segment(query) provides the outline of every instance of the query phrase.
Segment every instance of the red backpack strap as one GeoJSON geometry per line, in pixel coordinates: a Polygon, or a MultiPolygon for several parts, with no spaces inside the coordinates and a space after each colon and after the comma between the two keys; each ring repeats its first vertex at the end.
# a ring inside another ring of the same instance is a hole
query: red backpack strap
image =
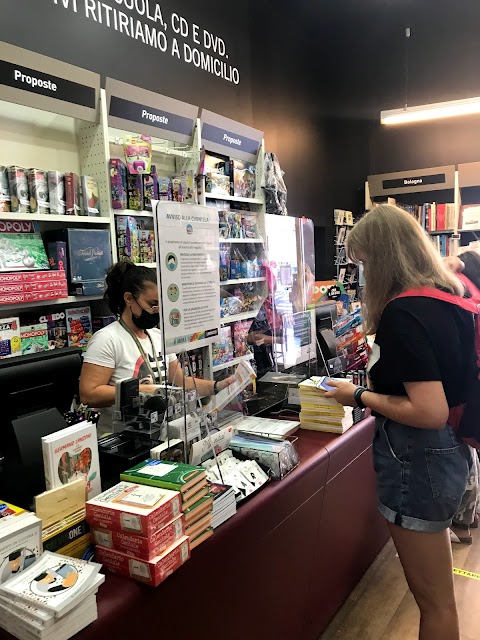
{"type": "Polygon", "coordinates": [[[480,291],[477,287],[468,277],[461,273],[458,273],[457,276],[462,282],[470,294],[472,299],[477,305],[480,304],[480,291]]]}
{"type": "Polygon", "coordinates": [[[420,297],[436,299],[442,301],[455,305],[464,309],[465,310],[478,315],[479,310],[476,304],[470,299],[465,299],[440,290],[428,287],[421,287],[419,288],[407,290],[393,299],[412,297],[420,297]]]}

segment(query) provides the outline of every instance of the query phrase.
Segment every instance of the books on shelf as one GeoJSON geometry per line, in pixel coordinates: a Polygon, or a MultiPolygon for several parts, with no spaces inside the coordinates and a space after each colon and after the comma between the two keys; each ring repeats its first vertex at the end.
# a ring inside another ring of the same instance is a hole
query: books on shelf
{"type": "Polygon", "coordinates": [[[353,411],[352,407],[344,407],[338,404],[334,399],[325,397],[325,390],[316,386],[322,379],[315,376],[299,384],[299,391],[301,406],[300,420],[302,429],[322,431],[341,434],[348,430],[353,424],[353,411]]]}
{"type": "Polygon", "coordinates": [[[88,421],[64,429],[42,438],[42,449],[44,462],[46,485],[48,490],[66,485],[70,482],[79,478],[84,478],[87,484],[87,498],[93,498],[101,492],[101,484],[96,425],[88,421]]]}
{"type": "Polygon", "coordinates": [[[463,230],[480,230],[480,205],[467,205],[463,206],[460,210],[459,223],[459,228],[463,230]]]}
{"type": "Polygon", "coordinates": [[[425,203],[422,205],[407,205],[398,203],[399,206],[415,217],[415,218],[427,232],[431,233],[433,232],[437,233],[442,231],[451,232],[455,228],[456,216],[455,203],[425,203]]]}

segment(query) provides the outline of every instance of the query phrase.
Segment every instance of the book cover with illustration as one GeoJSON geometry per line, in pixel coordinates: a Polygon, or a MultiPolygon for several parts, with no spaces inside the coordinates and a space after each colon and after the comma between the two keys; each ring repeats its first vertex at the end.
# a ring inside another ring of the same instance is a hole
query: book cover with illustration
{"type": "Polygon", "coordinates": [[[148,459],[144,462],[121,474],[121,479],[128,482],[137,482],[142,484],[180,491],[183,495],[192,487],[206,478],[206,473],[203,468],[181,463],[148,459]]]}
{"type": "Polygon", "coordinates": [[[89,499],[101,494],[101,484],[96,426],[89,422],[84,422],[42,438],[42,447],[45,471],[46,486],[48,490],[65,485],[80,478],[85,478],[87,485],[87,495],[89,499]]]}
{"type": "Polygon", "coordinates": [[[43,550],[42,544],[41,525],[41,520],[31,513],[24,512],[21,517],[14,516],[0,519],[0,584],[2,584],[15,575],[26,569],[35,562],[43,550]]]}
{"type": "Polygon", "coordinates": [[[61,617],[77,606],[85,597],[86,590],[91,587],[101,568],[99,564],[88,562],[49,552],[44,552],[42,556],[27,569],[0,586],[0,595],[15,601],[20,601],[51,612],[57,617],[61,617]]]}

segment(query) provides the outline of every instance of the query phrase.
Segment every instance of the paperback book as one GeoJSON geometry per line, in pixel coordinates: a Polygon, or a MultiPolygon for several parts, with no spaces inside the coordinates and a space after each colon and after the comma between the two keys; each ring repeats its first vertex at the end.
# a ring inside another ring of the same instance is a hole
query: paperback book
{"type": "Polygon", "coordinates": [[[93,498],[101,493],[101,485],[96,426],[90,422],[83,422],[42,438],[42,446],[47,490],[62,486],[83,477],[86,481],[88,498],[93,498]]]}
{"type": "Polygon", "coordinates": [[[102,565],[87,562],[45,551],[42,556],[27,569],[12,578],[0,586],[0,595],[12,600],[29,604],[54,614],[56,618],[60,618],[76,607],[85,597],[85,592],[94,582],[102,565]]]}
{"type": "Polygon", "coordinates": [[[42,552],[41,520],[31,513],[24,513],[23,517],[15,516],[5,517],[0,520],[0,584],[4,583],[13,576],[22,572],[35,562],[42,552]]]}
{"type": "Polygon", "coordinates": [[[190,489],[206,479],[206,473],[203,468],[185,464],[150,459],[121,474],[121,480],[154,486],[179,491],[184,494],[190,489]]]}

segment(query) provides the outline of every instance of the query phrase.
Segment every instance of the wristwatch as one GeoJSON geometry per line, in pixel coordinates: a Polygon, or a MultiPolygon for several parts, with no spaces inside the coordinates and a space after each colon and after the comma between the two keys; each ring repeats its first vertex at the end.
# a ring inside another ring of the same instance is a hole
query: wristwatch
{"type": "Polygon", "coordinates": [[[368,390],[364,387],[358,386],[360,387],[357,387],[354,393],[354,399],[356,403],[358,408],[363,409],[367,408],[366,407],[362,400],[362,394],[368,390]]]}
{"type": "Polygon", "coordinates": [[[215,381],[214,383],[213,394],[217,394],[218,392],[218,381],[215,381]]]}

